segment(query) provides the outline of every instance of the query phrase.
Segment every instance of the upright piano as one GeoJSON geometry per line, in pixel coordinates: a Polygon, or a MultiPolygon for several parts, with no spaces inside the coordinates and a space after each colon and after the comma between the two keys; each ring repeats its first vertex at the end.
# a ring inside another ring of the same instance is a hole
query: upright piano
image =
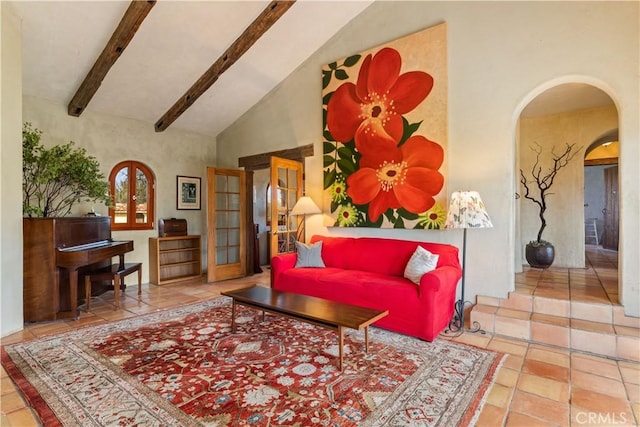
{"type": "Polygon", "coordinates": [[[110,217],[70,217],[66,218],[23,218],[23,277],[24,287],[23,292],[24,319],[28,322],[66,318],[76,318],[79,295],[85,295],[78,291],[78,283],[84,283],[78,280],[82,275],[105,267],[111,264],[112,257],[118,257],[120,263],[124,263],[124,254],[133,250],[133,241],[114,241],[111,237],[110,217]]]}

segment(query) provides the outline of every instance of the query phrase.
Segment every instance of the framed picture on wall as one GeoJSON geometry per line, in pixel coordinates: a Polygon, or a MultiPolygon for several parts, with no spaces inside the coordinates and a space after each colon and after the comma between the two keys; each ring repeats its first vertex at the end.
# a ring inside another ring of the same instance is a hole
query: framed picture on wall
{"type": "Polygon", "coordinates": [[[201,178],[197,177],[177,176],[177,210],[197,210],[201,209],[201,178]]]}

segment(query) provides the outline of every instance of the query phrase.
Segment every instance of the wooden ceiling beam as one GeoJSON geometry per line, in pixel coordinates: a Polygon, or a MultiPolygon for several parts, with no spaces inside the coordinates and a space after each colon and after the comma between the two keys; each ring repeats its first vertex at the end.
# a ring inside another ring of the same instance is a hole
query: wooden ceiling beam
{"type": "Polygon", "coordinates": [[[282,1],[274,0],[260,14],[192,86],[155,124],[156,132],[164,131],[204,93],[215,83],[222,73],[235,63],[296,1],[294,0],[286,0],[282,1]]]}
{"type": "Polygon", "coordinates": [[[113,34],[102,52],[98,58],[68,105],[68,115],[79,117],[97,91],[108,72],[125,49],[152,8],[155,4],[156,0],[137,1],[133,0],[129,6],[113,34]]]}
{"type": "Polygon", "coordinates": [[[270,168],[270,161],[273,156],[296,161],[303,162],[306,157],[310,157],[314,155],[314,147],[312,143],[307,145],[301,146],[289,149],[264,153],[242,157],[238,159],[238,167],[242,167],[249,171],[253,171],[268,168],[270,168]]]}

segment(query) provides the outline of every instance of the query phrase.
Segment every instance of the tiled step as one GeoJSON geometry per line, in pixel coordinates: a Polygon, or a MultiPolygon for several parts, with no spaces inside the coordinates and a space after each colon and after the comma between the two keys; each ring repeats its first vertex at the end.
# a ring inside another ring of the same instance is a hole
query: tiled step
{"type": "Polygon", "coordinates": [[[594,303],[511,293],[507,299],[478,296],[476,305],[471,309],[470,320],[472,324],[476,322],[488,333],[526,340],[542,344],[551,345],[613,358],[640,362],[640,318],[626,316],[621,306],[594,303]]]}

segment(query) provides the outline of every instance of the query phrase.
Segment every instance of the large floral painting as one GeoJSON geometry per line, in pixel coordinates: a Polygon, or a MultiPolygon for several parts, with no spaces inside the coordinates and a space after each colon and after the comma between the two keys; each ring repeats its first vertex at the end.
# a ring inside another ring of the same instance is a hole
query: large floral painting
{"type": "Polygon", "coordinates": [[[323,67],[323,123],[324,127],[323,160],[325,197],[324,206],[332,220],[332,226],[357,227],[436,229],[441,228],[446,216],[445,159],[447,140],[447,84],[446,23],[436,26],[355,55],[337,61],[323,67]]]}

